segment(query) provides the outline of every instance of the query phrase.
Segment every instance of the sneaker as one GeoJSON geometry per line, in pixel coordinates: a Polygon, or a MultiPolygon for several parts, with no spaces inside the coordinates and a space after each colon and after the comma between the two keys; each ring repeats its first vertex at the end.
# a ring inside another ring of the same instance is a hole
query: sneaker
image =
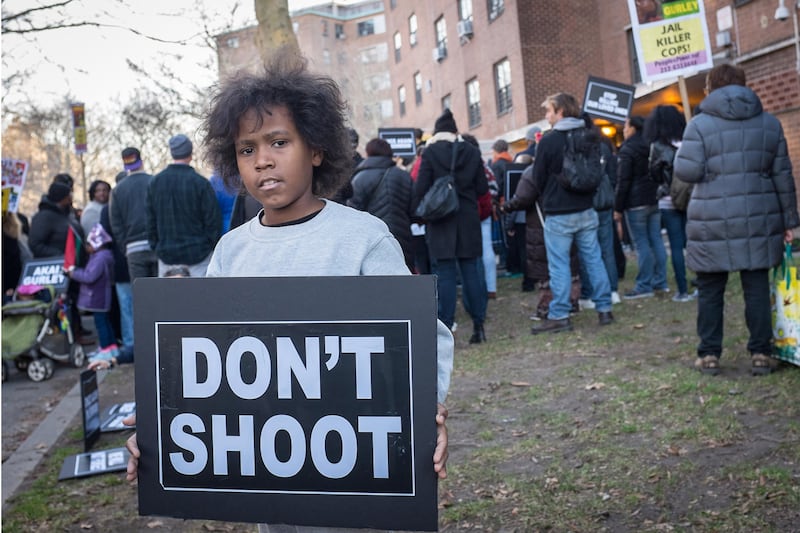
{"type": "Polygon", "coordinates": [[[611,311],[605,312],[598,312],[598,322],[600,326],[606,326],[611,324],[615,321],[613,315],[611,311]]]}
{"type": "Polygon", "coordinates": [[[634,289],[625,293],[623,296],[624,299],[629,300],[645,298],[649,298],[654,296],[654,293],[652,291],[646,292],[642,291],[638,291],[634,289]]]}
{"type": "Polygon", "coordinates": [[[612,304],[619,304],[621,303],[621,299],[619,293],[616,291],[612,291],[611,296],[611,300],[612,304]]]}
{"type": "Polygon", "coordinates": [[[546,319],[540,324],[531,328],[531,334],[535,335],[548,332],[551,333],[555,333],[565,331],[571,331],[573,328],[568,317],[563,319],[555,320],[546,319]]]}
{"type": "Polygon", "coordinates": [[[579,309],[582,310],[590,310],[595,309],[595,306],[594,302],[590,299],[579,299],[578,301],[579,309]]]}
{"type": "Polygon", "coordinates": [[[455,333],[457,331],[458,325],[455,321],[454,321],[450,329],[451,331],[451,333],[455,333]]]}
{"type": "Polygon", "coordinates": [[[693,300],[694,298],[693,296],[688,294],[689,293],[677,293],[672,299],[673,302],[688,302],[693,300]]]}
{"type": "Polygon", "coordinates": [[[96,352],[94,356],[88,358],[90,363],[97,361],[111,361],[113,357],[112,351],[108,349],[102,349],[96,352]]]}

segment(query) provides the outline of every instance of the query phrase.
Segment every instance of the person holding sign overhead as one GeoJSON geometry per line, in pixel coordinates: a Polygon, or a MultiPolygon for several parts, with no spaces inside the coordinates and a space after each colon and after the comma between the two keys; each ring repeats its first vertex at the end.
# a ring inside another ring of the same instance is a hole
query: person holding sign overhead
{"type": "MultiPolygon", "coordinates": [[[[344,114],[346,108],[337,85],[330,77],[309,73],[305,60],[287,49],[278,51],[262,75],[242,74],[225,83],[213,99],[210,111],[205,120],[205,142],[211,163],[228,183],[240,176],[245,189],[264,206],[258,216],[224,235],[213,253],[206,275],[212,277],[245,277],[409,275],[400,246],[384,222],[368,213],[349,208],[322,198],[338,189],[349,176],[351,153],[344,114]]],[[[437,325],[437,439],[432,468],[439,478],[446,478],[447,442],[445,400],[452,370],[453,336],[440,321],[437,325]]],[[[134,434],[127,444],[132,456],[128,466],[128,480],[136,480],[140,451],[134,434]]],[[[334,531],[328,528],[262,526],[260,531],[334,531]]]]}

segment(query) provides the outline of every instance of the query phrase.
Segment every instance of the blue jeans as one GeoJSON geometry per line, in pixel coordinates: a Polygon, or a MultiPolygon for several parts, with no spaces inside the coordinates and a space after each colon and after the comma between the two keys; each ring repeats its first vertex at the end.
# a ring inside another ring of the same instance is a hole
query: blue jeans
{"type": "MultiPolygon", "coordinates": [[[[598,242],[601,250],[602,260],[607,272],[611,291],[613,292],[618,290],[618,276],[614,246],[614,232],[613,209],[598,211],[598,228],[597,232],[598,242]]],[[[581,288],[580,299],[589,299],[592,293],[587,270],[582,262],[580,262],[579,270],[581,283],[581,288]]]]}
{"type": "Polygon", "coordinates": [[[496,258],[493,247],[492,238],[492,217],[490,216],[481,222],[483,257],[482,255],[483,269],[485,278],[486,288],[488,292],[496,292],[496,258]]]}
{"type": "Polygon", "coordinates": [[[116,339],[115,336],[108,312],[96,311],[93,314],[94,321],[98,337],[98,343],[101,349],[116,343],[116,339]]]}
{"type": "Polygon", "coordinates": [[[457,285],[458,269],[460,268],[462,284],[462,292],[465,308],[471,316],[475,326],[483,325],[485,318],[487,299],[486,286],[478,265],[482,258],[461,258],[457,259],[437,259],[433,265],[433,271],[438,277],[438,317],[448,328],[452,328],[454,319],[457,296],[457,285]]]}
{"type": "Polygon", "coordinates": [[[635,281],[635,292],[651,292],[655,290],[662,290],[667,288],[666,273],[666,252],[661,235],[661,215],[657,206],[646,206],[638,208],[626,210],[625,214],[628,222],[629,230],[635,246],[639,271],[635,281]]]}
{"type": "Polygon", "coordinates": [[[586,267],[588,278],[592,288],[592,298],[598,312],[607,312],[611,310],[611,293],[608,275],[605,269],[597,236],[598,217],[593,208],[581,212],[562,215],[550,215],[545,219],[544,230],[551,290],[554,295],[549,307],[548,320],[558,320],[568,318],[571,309],[570,296],[571,281],[570,260],[570,250],[574,241],[577,248],[580,262],[586,267]]]}
{"type": "Polygon", "coordinates": [[[115,287],[120,310],[120,321],[123,346],[133,346],[133,301],[131,283],[124,283],[116,282],[115,287]]]}
{"type": "Polygon", "coordinates": [[[688,290],[687,284],[684,251],[687,242],[686,233],[687,216],[685,211],[681,211],[673,209],[661,209],[661,213],[662,221],[668,236],[671,254],[671,259],[677,286],[678,294],[686,294],[688,290]]]}

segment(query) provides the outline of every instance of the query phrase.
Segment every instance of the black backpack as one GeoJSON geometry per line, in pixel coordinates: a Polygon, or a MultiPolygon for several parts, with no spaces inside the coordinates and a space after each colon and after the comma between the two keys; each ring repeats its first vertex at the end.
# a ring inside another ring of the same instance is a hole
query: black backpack
{"type": "Polygon", "coordinates": [[[601,182],[604,172],[601,156],[600,140],[596,134],[584,128],[567,131],[562,173],[557,176],[558,183],[565,189],[571,192],[581,194],[594,194],[601,182]]]}

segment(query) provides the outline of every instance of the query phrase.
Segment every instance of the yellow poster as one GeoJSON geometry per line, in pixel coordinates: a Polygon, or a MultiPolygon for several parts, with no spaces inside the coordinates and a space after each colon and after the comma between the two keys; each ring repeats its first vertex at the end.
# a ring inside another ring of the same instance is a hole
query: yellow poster
{"type": "Polygon", "coordinates": [[[629,0],[634,39],[643,81],[651,81],[695,73],[713,67],[713,60],[705,17],[703,2],[699,0],[650,0],[646,1],[629,0]]]}

